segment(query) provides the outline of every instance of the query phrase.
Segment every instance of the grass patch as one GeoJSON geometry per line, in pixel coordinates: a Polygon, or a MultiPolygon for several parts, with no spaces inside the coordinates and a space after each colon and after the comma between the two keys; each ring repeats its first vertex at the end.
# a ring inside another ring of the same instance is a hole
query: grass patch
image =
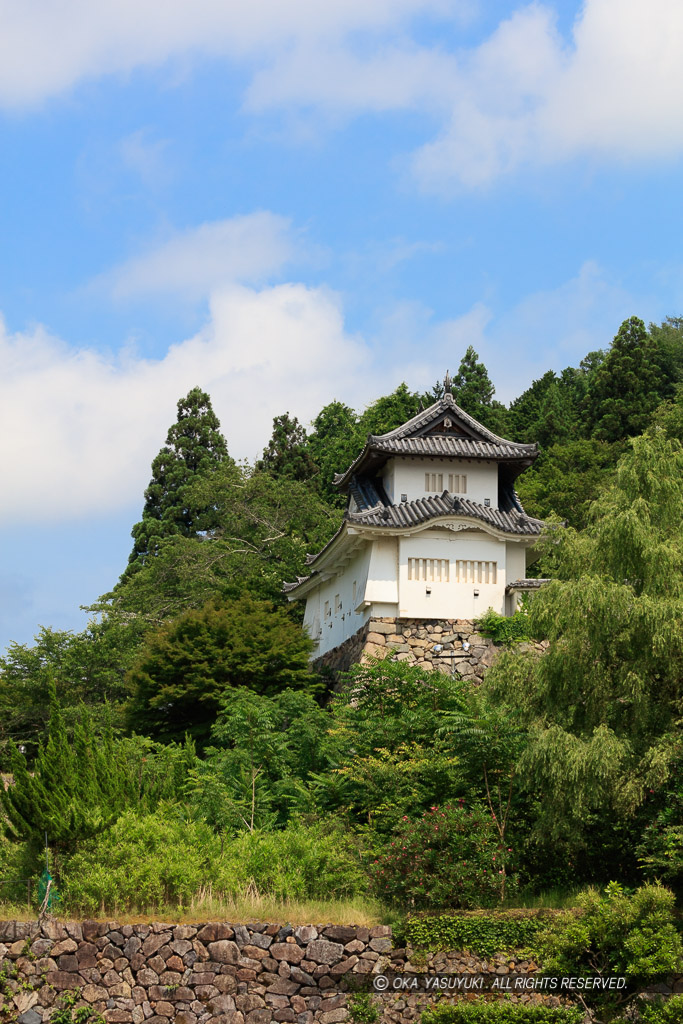
{"type": "MultiPolygon", "coordinates": [[[[103,907],[92,916],[96,919],[109,920],[115,919],[120,924],[146,923],[152,921],[171,921],[175,923],[190,923],[222,920],[238,923],[253,921],[264,921],[288,923],[295,925],[314,923],[348,925],[371,927],[386,922],[387,914],[381,905],[370,899],[361,897],[335,900],[282,900],[252,891],[241,896],[224,899],[208,893],[199,893],[186,905],[165,904],[140,907],[103,907]]],[[[24,905],[0,904],[0,918],[6,920],[34,920],[38,912],[24,905]]],[[[58,909],[54,915],[61,920],[71,920],[78,916],[66,909],[58,909]]]]}

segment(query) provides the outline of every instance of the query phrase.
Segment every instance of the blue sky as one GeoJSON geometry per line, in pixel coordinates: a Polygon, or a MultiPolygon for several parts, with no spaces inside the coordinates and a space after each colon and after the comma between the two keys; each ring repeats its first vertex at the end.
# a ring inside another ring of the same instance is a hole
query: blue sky
{"type": "Polygon", "coordinates": [[[412,388],[429,386],[473,344],[490,370],[499,398],[508,402],[546,370],[577,363],[589,350],[608,345],[623,318],[634,314],[653,322],[683,312],[681,235],[683,124],[682,7],[667,0],[616,0],[523,4],[493,0],[299,0],[99,0],[0,2],[0,480],[0,645],[30,641],[39,624],[80,629],[86,620],[79,608],[111,587],[125,564],[153,457],[163,443],[177,400],[197,383],[211,394],[233,455],[252,459],[266,443],[273,416],[288,409],[305,423],[335,397],[359,408],[405,379],[412,388]]]}

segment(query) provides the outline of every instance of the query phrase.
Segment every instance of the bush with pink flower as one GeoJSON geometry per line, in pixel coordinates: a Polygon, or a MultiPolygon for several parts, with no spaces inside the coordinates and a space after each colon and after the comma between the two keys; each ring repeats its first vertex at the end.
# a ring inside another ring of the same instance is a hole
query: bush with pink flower
{"type": "Polygon", "coordinates": [[[430,907],[470,908],[494,906],[504,893],[507,898],[517,889],[516,875],[512,872],[512,849],[501,843],[498,832],[487,810],[478,805],[466,806],[463,801],[443,806],[434,806],[416,817],[404,816],[388,842],[371,865],[372,880],[377,895],[386,901],[416,908],[430,907]]]}

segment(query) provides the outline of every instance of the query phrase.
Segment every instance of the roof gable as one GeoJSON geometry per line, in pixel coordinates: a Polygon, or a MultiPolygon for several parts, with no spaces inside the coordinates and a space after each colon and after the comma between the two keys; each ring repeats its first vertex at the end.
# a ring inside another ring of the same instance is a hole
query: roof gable
{"type": "Polygon", "coordinates": [[[537,444],[522,444],[499,437],[460,408],[448,390],[442,398],[394,430],[378,435],[369,435],[364,449],[345,472],[335,475],[334,482],[338,488],[347,488],[352,476],[371,472],[390,456],[415,456],[483,459],[518,464],[518,472],[537,457],[537,444]]]}

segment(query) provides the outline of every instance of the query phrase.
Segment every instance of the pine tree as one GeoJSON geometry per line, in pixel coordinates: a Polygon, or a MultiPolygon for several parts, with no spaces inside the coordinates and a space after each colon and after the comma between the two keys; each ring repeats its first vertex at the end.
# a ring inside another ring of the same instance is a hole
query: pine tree
{"type": "Polygon", "coordinates": [[[225,440],[220,431],[220,422],[213,411],[209,395],[196,387],[178,402],[178,421],[169,429],[165,445],[152,463],[152,478],[146,491],[142,519],[133,528],[134,547],[129,559],[128,573],[140,567],[148,557],[155,555],[163,538],[174,535],[192,537],[212,527],[210,507],[196,507],[186,501],[188,486],[201,476],[207,475],[229,458],[225,440]]]}

